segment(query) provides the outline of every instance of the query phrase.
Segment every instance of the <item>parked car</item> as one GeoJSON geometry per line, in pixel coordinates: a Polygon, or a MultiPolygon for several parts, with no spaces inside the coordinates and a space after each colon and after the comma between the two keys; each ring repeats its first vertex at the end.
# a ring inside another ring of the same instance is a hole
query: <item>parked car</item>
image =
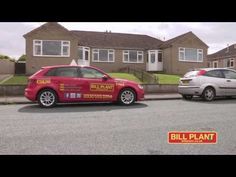
{"type": "Polygon", "coordinates": [[[184,99],[188,99],[188,100],[192,99],[193,96],[199,96],[203,98],[207,101],[212,101],[217,96],[235,96],[236,94],[236,71],[232,69],[220,68],[206,68],[204,69],[200,69],[195,71],[191,71],[185,74],[183,78],[180,78],[178,89],[178,92],[182,95],[184,99]]]}
{"type": "Polygon", "coordinates": [[[32,101],[37,101],[41,107],[54,107],[57,103],[76,102],[118,102],[125,105],[129,105],[134,103],[135,101],[139,101],[144,99],[144,92],[143,87],[139,84],[132,81],[125,80],[121,79],[116,79],[111,77],[107,74],[101,70],[97,68],[89,66],[76,66],[61,65],[57,66],[52,66],[44,67],[40,70],[28,78],[28,84],[25,90],[25,97],[32,101]]]}

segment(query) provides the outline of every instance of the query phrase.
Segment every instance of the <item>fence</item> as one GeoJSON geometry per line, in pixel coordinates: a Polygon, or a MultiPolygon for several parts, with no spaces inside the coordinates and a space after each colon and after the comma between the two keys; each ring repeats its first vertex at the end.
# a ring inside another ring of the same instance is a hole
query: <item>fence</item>
{"type": "Polygon", "coordinates": [[[123,72],[124,72],[128,73],[133,74],[140,80],[144,83],[158,84],[158,78],[154,75],[147,73],[147,72],[140,69],[136,69],[128,67],[123,67],[125,68],[122,68],[118,71],[123,72]]]}

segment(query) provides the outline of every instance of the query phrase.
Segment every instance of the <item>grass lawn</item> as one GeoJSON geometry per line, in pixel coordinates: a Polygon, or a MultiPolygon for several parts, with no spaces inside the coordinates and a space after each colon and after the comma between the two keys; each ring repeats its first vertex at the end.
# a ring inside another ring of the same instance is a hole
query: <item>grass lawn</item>
{"type": "Polygon", "coordinates": [[[138,83],[143,83],[141,81],[132,74],[124,73],[108,73],[111,77],[116,78],[125,79],[137,82],[138,83]]]}
{"type": "Polygon", "coordinates": [[[176,75],[161,74],[154,74],[158,77],[159,81],[159,84],[178,84],[179,82],[180,76],[176,75]]]}
{"type": "Polygon", "coordinates": [[[17,84],[22,85],[26,85],[27,83],[27,78],[29,77],[25,76],[15,76],[11,77],[11,78],[7,80],[3,83],[0,85],[16,85],[17,84]]]}

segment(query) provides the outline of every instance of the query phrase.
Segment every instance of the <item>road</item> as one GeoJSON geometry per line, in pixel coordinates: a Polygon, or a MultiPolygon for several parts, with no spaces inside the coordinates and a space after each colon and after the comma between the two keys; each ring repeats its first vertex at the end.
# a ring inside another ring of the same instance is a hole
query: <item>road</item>
{"type": "Polygon", "coordinates": [[[189,101],[179,100],[146,101],[138,103],[132,106],[120,106],[112,104],[85,104],[63,105],[50,109],[44,109],[37,106],[29,104],[25,105],[0,105],[0,154],[153,154],[157,155],[176,154],[236,154],[236,99],[221,99],[210,103],[198,100],[189,101]],[[167,144],[167,132],[175,130],[182,131],[190,130],[193,131],[217,131],[218,135],[218,144],[167,144]]]}

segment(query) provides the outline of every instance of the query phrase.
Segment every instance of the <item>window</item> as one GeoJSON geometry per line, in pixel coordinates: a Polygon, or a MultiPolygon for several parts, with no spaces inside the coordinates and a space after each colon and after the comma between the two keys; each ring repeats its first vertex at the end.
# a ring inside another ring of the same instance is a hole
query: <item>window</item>
{"type": "Polygon", "coordinates": [[[83,67],[84,68],[80,68],[80,72],[83,78],[102,78],[104,75],[105,74],[97,70],[96,69],[83,67]]]}
{"type": "Polygon", "coordinates": [[[218,68],[218,61],[213,61],[213,68],[218,68]]]}
{"type": "Polygon", "coordinates": [[[34,45],[33,43],[34,49],[33,55],[36,56],[45,56],[62,57],[69,57],[70,45],[70,41],[51,40],[50,40],[34,40],[34,45]]]}
{"type": "Polygon", "coordinates": [[[210,70],[212,71],[207,71],[209,72],[205,73],[205,76],[212,77],[223,78],[223,75],[221,71],[219,70],[210,70]]]}
{"type": "Polygon", "coordinates": [[[89,54],[90,48],[86,47],[79,47],[78,50],[78,59],[81,60],[89,60],[89,56],[91,56],[89,54]]]}
{"type": "Polygon", "coordinates": [[[225,59],[224,62],[224,67],[229,68],[233,68],[234,66],[234,59],[225,59]]]}
{"type": "Polygon", "coordinates": [[[110,49],[93,49],[93,62],[114,62],[114,50],[110,49]]]}
{"type": "Polygon", "coordinates": [[[197,62],[203,62],[203,51],[202,49],[188,48],[179,48],[179,61],[197,62]]]}
{"type": "Polygon", "coordinates": [[[126,63],[143,63],[143,51],[130,50],[126,50],[124,51],[123,52],[123,62],[126,63]]]}
{"type": "Polygon", "coordinates": [[[223,70],[224,75],[226,79],[236,79],[236,72],[231,71],[227,70],[223,70]]]}
{"type": "Polygon", "coordinates": [[[46,76],[50,76],[65,77],[78,77],[78,68],[74,67],[67,67],[63,68],[55,68],[48,71],[45,75],[46,76]]]}
{"type": "Polygon", "coordinates": [[[158,51],[158,62],[162,62],[162,51],[158,51]]]}

